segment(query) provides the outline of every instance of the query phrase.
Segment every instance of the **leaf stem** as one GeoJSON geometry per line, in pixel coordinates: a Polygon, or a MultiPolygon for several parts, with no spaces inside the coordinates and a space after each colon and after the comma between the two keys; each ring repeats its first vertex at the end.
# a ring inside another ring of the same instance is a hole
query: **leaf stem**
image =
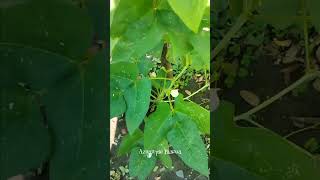
{"type": "Polygon", "coordinates": [[[186,100],[190,98],[203,90],[208,87],[209,87],[210,84],[208,84],[210,83],[206,84],[202,87],[190,95],[184,98],[184,100],[186,100]]]}
{"type": "Polygon", "coordinates": [[[265,101],[259,105],[245,113],[239,115],[234,118],[235,121],[243,119],[246,119],[253,114],[259,111],[268,106],[288,93],[296,88],[300,85],[305,82],[308,82],[318,77],[320,77],[320,71],[314,71],[316,72],[309,73],[305,75],[298,80],[294,83],[288,87],[281,91],[277,94],[269,99],[265,101]]]}
{"type": "MultiPolygon", "coordinates": [[[[190,95],[184,98],[184,100],[188,100],[191,101],[190,98],[200,92],[204,89],[210,86],[210,84],[206,84],[206,85],[202,87],[190,95]]],[[[168,101],[161,101],[164,102],[173,102],[176,100],[170,100],[168,101]]]]}
{"type": "Polygon", "coordinates": [[[161,77],[157,78],[148,78],[151,80],[168,80],[172,81],[174,79],[170,78],[166,78],[161,77]]]}
{"type": "Polygon", "coordinates": [[[169,95],[168,99],[169,97],[169,102],[172,113],[174,110],[174,108],[171,101],[172,101],[170,95],[169,95]]]}
{"type": "MultiPolygon", "coordinates": [[[[179,74],[176,76],[174,78],[171,82],[169,88],[168,86],[168,90],[171,90],[175,83],[185,72],[188,68],[189,67],[189,63],[186,63],[186,64],[179,74]]],[[[159,95],[158,100],[161,100],[165,94],[166,90],[162,90],[161,94],[159,95]]]]}
{"type": "Polygon", "coordinates": [[[283,138],[288,139],[290,137],[299,133],[303,133],[302,132],[316,128],[320,125],[320,123],[316,123],[316,124],[306,127],[302,129],[300,129],[296,131],[294,131],[283,137],[283,138]]]}
{"type": "Polygon", "coordinates": [[[246,12],[240,15],[235,23],[232,27],[224,37],[214,49],[212,52],[212,59],[216,57],[227,45],[231,39],[239,30],[246,22],[248,19],[248,13],[246,12]]]}

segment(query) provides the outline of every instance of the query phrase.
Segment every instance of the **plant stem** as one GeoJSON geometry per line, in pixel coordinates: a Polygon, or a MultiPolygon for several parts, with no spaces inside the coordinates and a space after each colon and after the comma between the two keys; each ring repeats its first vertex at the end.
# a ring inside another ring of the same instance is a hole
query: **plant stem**
{"type": "Polygon", "coordinates": [[[248,19],[248,13],[242,13],[238,18],[236,22],[224,37],[214,49],[212,52],[212,59],[216,57],[227,45],[231,39],[239,30],[246,22],[248,19]]]}
{"type": "Polygon", "coordinates": [[[169,95],[168,99],[169,97],[169,102],[172,113],[174,110],[174,108],[171,101],[171,97],[169,95]]]}
{"type": "MultiPolygon", "coordinates": [[[[187,63],[178,75],[174,77],[174,78],[171,82],[169,87],[168,90],[171,90],[175,83],[185,72],[188,68],[189,66],[189,64],[187,63]]],[[[162,90],[161,94],[159,95],[158,100],[161,100],[165,94],[166,90],[162,90]]]]}
{"type": "Polygon", "coordinates": [[[206,85],[202,87],[190,95],[184,98],[184,100],[186,100],[190,98],[200,92],[204,89],[208,87],[209,87],[210,84],[206,84],[206,85]]]}
{"type": "MultiPolygon", "coordinates": [[[[190,95],[184,98],[184,100],[188,100],[193,96],[200,92],[204,89],[208,87],[209,87],[210,84],[206,84],[206,85],[202,87],[190,95]]],[[[170,100],[168,101],[161,101],[164,102],[174,102],[174,100],[170,100]]]]}
{"type": "Polygon", "coordinates": [[[279,99],[291,91],[296,88],[303,83],[306,82],[310,81],[316,78],[316,77],[320,77],[320,71],[316,71],[316,72],[309,73],[305,75],[294,83],[277,94],[269,99],[265,101],[259,105],[245,113],[239,115],[234,118],[235,121],[243,119],[246,119],[251,115],[261,110],[271,104],[275,101],[279,99]]]}
{"type": "Polygon", "coordinates": [[[174,79],[170,78],[164,78],[160,77],[158,78],[150,78],[148,79],[155,80],[168,80],[172,81],[174,79]]]}
{"type": "Polygon", "coordinates": [[[287,139],[292,136],[305,131],[313,129],[319,126],[320,124],[320,123],[317,123],[311,126],[309,126],[305,128],[292,132],[285,136],[283,138],[287,139]]]}

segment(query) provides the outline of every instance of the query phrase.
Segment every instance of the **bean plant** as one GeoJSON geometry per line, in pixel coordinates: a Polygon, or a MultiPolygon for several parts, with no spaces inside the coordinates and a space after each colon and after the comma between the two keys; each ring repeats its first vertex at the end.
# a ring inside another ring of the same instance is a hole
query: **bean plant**
{"type": "Polygon", "coordinates": [[[169,152],[177,154],[185,164],[205,176],[209,175],[207,151],[201,135],[210,135],[210,115],[208,110],[191,101],[190,98],[199,92],[209,88],[209,81],[197,91],[186,97],[179,93],[179,79],[189,70],[201,70],[209,73],[210,60],[210,15],[209,0],[190,0],[186,1],[166,0],[121,0],[115,2],[114,9],[111,13],[111,30],[110,85],[111,113],[110,118],[123,116],[129,133],[123,139],[118,150],[118,155],[130,154],[129,163],[130,176],[145,180],[153,169],[158,161],[170,170],[174,166],[169,152]],[[174,70],[173,67],[181,67],[174,70]]]}
{"type": "MultiPolygon", "coordinates": [[[[308,82],[312,81],[320,77],[320,73],[310,56],[319,40],[317,39],[310,43],[309,36],[309,31],[313,26],[319,33],[320,16],[318,8],[320,7],[320,1],[314,0],[283,0],[279,1],[271,0],[215,0],[213,15],[226,10],[228,15],[234,17],[235,21],[228,32],[224,36],[221,41],[216,43],[212,52],[213,56],[213,62],[216,62],[224,49],[239,30],[249,22],[259,24],[260,23],[268,24],[277,29],[283,29],[292,26],[298,27],[304,36],[305,72],[303,76],[289,86],[247,112],[236,116],[234,105],[226,101],[222,101],[217,109],[212,115],[214,127],[213,131],[214,143],[213,156],[214,178],[223,180],[228,179],[288,179],[293,180],[310,179],[314,180],[319,179],[320,175],[318,170],[319,166],[319,160],[314,156],[282,137],[274,133],[252,120],[254,114],[265,108],[302,84],[308,82]],[[240,120],[248,121],[258,127],[255,128],[240,128],[234,123],[240,120]]],[[[220,79],[217,76],[216,81],[220,79]]]]}

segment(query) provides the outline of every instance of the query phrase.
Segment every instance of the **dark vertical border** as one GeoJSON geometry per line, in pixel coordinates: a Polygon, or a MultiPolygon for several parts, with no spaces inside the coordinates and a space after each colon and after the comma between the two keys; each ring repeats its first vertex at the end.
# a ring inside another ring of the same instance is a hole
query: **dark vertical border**
{"type": "MultiPolygon", "coordinates": [[[[106,139],[109,143],[110,135],[110,125],[109,121],[110,113],[110,95],[109,97],[110,91],[110,2],[109,0],[105,0],[107,5],[106,4],[107,9],[106,14],[106,30],[105,28],[106,34],[106,47],[105,49],[107,54],[106,65],[106,69],[107,83],[106,81],[107,104],[106,108],[107,108],[106,120],[108,121],[108,127],[105,128],[107,128],[108,136],[107,135],[106,139]]],[[[110,177],[110,150],[109,145],[105,148],[107,148],[107,156],[106,160],[107,166],[106,174],[107,178],[105,179],[109,179],[110,177]]]]}
{"type": "MultiPolygon", "coordinates": [[[[214,169],[213,159],[214,149],[214,145],[213,147],[214,142],[213,131],[214,127],[212,122],[212,116],[210,113],[210,147],[209,164],[210,171],[209,178],[210,180],[213,179],[214,169]]],[[[212,14],[214,7],[214,0],[210,0],[210,51],[211,49],[210,56],[210,77],[212,77],[213,67],[212,60],[213,62],[213,54],[212,54],[214,46],[213,45],[213,41],[212,37],[213,37],[212,33],[214,32],[213,29],[213,21],[212,14]]],[[[212,100],[211,94],[213,93],[210,93],[210,100],[212,100]]],[[[211,106],[210,109],[212,108],[211,106]]],[[[211,87],[211,84],[210,85],[211,87]]]]}

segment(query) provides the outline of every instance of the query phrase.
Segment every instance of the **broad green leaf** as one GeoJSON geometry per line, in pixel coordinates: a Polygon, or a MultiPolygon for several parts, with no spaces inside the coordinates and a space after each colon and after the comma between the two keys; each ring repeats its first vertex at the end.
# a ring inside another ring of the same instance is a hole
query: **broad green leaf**
{"type": "Polygon", "coordinates": [[[108,156],[105,152],[109,142],[104,138],[108,136],[108,121],[106,105],[107,101],[107,95],[105,90],[105,86],[107,79],[105,64],[108,62],[105,53],[101,52],[87,64],[80,66],[77,64],[70,64],[66,67],[65,72],[59,72],[65,74],[71,73],[69,77],[67,75],[64,80],[59,82],[52,88],[48,90],[48,95],[45,99],[45,103],[48,108],[48,118],[50,123],[55,131],[55,151],[54,156],[50,162],[50,179],[65,179],[76,180],[99,179],[107,179],[105,171],[107,167],[105,160],[108,156]]]}
{"type": "Polygon", "coordinates": [[[143,138],[143,132],[139,129],[137,129],[132,135],[128,134],[124,137],[117,152],[118,156],[120,156],[124,155],[132,150],[132,148],[136,147],[137,146],[139,141],[143,138]]]}
{"type": "Polygon", "coordinates": [[[191,67],[195,69],[196,70],[209,70],[210,68],[210,32],[202,31],[198,33],[200,34],[194,35],[191,38],[191,42],[194,49],[191,54],[192,54],[192,58],[191,67]]]}
{"type": "Polygon", "coordinates": [[[130,0],[120,0],[114,13],[111,28],[111,36],[114,37],[119,37],[123,35],[127,30],[129,25],[136,22],[138,20],[144,15],[151,10],[153,5],[153,1],[149,0],[135,0],[134,3],[130,0]]]}
{"type": "Polygon", "coordinates": [[[138,80],[126,90],[124,95],[127,105],[127,109],[125,117],[126,119],[126,123],[129,133],[132,134],[139,126],[142,122],[149,108],[150,99],[151,91],[151,81],[147,78],[143,78],[139,80],[138,80]]]}
{"type": "Polygon", "coordinates": [[[110,84],[110,91],[111,89],[110,96],[110,119],[114,117],[116,117],[122,114],[126,111],[126,105],[125,100],[123,95],[123,91],[116,86],[114,81],[111,81],[110,84]]]}
{"type": "Polygon", "coordinates": [[[119,39],[117,43],[113,49],[112,56],[112,61],[116,62],[123,61],[127,61],[131,62],[138,58],[145,55],[148,51],[154,48],[162,39],[162,35],[163,33],[156,23],[155,18],[152,11],[147,12],[140,20],[130,25],[124,35],[119,39]]]}
{"type": "Polygon", "coordinates": [[[131,152],[129,162],[129,170],[130,176],[134,177],[138,177],[139,180],[145,180],[149,174],[150,174],[154,167],[156,163],[156,159],[153,155],[149,158],[148,159],[147,154],[140,154],[140,150],[142,150],[138,148],[134,148],[131,152]]]}
{"type": "Polygon", "coordinates": [[[320,2],[317,0],[306,0],[308,8],[309,9],[312,23],[318,30],[319,32],[320,26],[320,11],[319,13],[320,2]]]}
{"type": "MultiPolygon", "coordinates": [[[[45,127],[43,117],[40,111],[40,106],[32,96],[30,92],[25,91],[25,89],[17,84],[13,87],[6,87],[1,84],[0,95],[0,152],[0,180],[8,180],[6,179],[21,173],[26,173],[32,168],[37,169],[45,160],[49,159],[51,144],[51,138],[49,134],[49,130],[45,127]]],[[[0,66],[4,65],[3,49],[0,49],[0,66]]],[[[14,78],[9,76],[1,76],[3,78],[7,78],[14,82],[14,78]]],[[[7,60],[11,58],[9,56],[7,60]]]]}
{"type": "Polygon", "coordinates": [[[100,53],[88,63],[78,64],[68,58],[43,50],[12,45],[8,46],[0,46],[0,54],[6,58],[1,58],[1,75],[6,75],[2,77],[10,77],[11,81],[4,80],[4,84],[10,86],[17,84],[29,84],[32,88],[40,91],[42,103],[46,108],[46,112],[49,128],[53,130],[54,140],[54,151],[53,155],[50,159],[50,179],[68,179],[72,180],[103,179],[107,178],[104,170],[107,169],[105,148],[108,147],[108,143],[105,139],[108,135],[107,127],[108,125],[106,103],[107,97],[105,89],[106,77],[106,57],[104,53],[100,53]]]}
{"type": "Polygon", "coordinates": [[[214,157],[213,158],[213,176],[214,180],[233,180],[237,179],[252,180],[266,180],[266,179],[253,173],[246,170],[241,167],[237,166],[237,165],[230,162],[225,161],[221,159],[214,157]]]}
{"type": "Polygon", "coordinates": [[[112,83],[118,88],[124,91],[126,89],[127,89],[130,84],[135,83],[133,82],[137,79],[139,72],[139,70],[136,64],[127,62],[117,62],[119,63],[114,63],[110,65],[110,74],[112,83]]]}
{"type": "Polygon", "coordinates": [[[90,16],[92,20],[94,26],[95,38],[99,39],[100,40],[106,40],[107,38],[107,31],[109,27],[108,28],[107,19],[108,18],[107,14],[108,8],[107,10],[108,1],[94,0],[85,0],[86,6],[88,10],[90,16]]]}
{"type": "Polygon", "coordinates": [[[0,8],[1,17],[0,18],[1,23],[0,38],[0,42],[24,45],[31,47],[44,49],[56,53],[69,57],[76,58],[73,60],[80,60],[90,46],[92,41],[93,33],[91,26],[91,21],[86,10],[75,6],[70,3],[62,1],[56,1],[28,0],[23,3],[8,7],[9,8],[0,8]]]}
{"type": "Polygon", "coordinates": [[[178,58],[185,55],[187,53],[191,51],[192,49],[191,43],[189,41],[190,35],[191,37],[194,33],[188,29],[175,13],[171,11],[167,10],[159,10],[161,11],[157,11],[157,16],[156,14],[158,24],[168,36],[169,38],[173,59],[178,58]]]}
{"type": "Polygon", "coordinates": [[[136,64],[125,62],[121,62],[117,63],[113,63],[110,68],[111,70],[110,74],[111,78],[110,87],[110,99],[111,103],[110,108],[110,118],[118,116],[122,114],[126,111],[126,103],[124,97],[124,93],[129,86],[133,84],[136,79],[137,79],[139,70],[136,64]]]}
{"type": "Polygon", "coordinates": [[[157,146],[165,139],[168,132],[172,127],[173,123],[172,115],[171,110],[168,103],[159,103],[155,112],[152,113],[147,119],[145,125],[145,129],[144,133],[145,133],[144,141],[144,145],[145,149],[151,149],[157,146]]]}
{"type": "Polygon", "coordinates": [[[187,26],[189,28],[194,32],[197,33],[199,28],[200,22],[201,22],[204,11],[208,4],[208,1],[206,0],[190,0],[186,1],[176,0],[167,0],[174,11],[182,20],[187,26]]]}
{"type": "Polygon", "coordinates": [[[145,76],[148,77],[149,75],[150,70],[151,70],[154,65],[154,64],[149,58],[148,60],[145,56],[140,58],[139,57],[138,64],[139,72],[145,76]]]}
{"type": "Polygon", "coordinates": [[[273,25],[274,27],[282,29],[297,23],[296,18],[298,12],[301,8],[300,0],[283,0],[279,1],[275,0],[261,0],[261,6],[259,10],[263,22],[273,25]]]}
{"type": "MultiPolygon", "coordinates": [[[[229,11],[231,15],[235,16],[239,16],[243,11],[243,7],[244,1],[248,1],[246,0],[229,0],[229,11]]],[[[222,0],[217,0],[220,1],[224,1],[222,0]]]]}
{"type": "Polygon", "coordinates": [[[208,158],[205,146],[201,138],[198,130],[196,124],[192,121],[190,117],[186,115],[179,112],[176,112],[173,116],[173,118],[176,122],[175,127],[168,133],[167,138],[169,142],[175,150],[180,151],[182,153],[177,155],[183,160],[185,164],[204,175],[208,176],[209,172],[208,167],[208,158]]]}
{"type": "Polygon", "coordinates": [[[165,152],[169,152],[169,145],[167,141],[168,140],[164,140],[158,145],[157,150],[160,150],[162,153],[158,155],[159,158],[161,162],[166,168],[171,169],[173,168],[172,164],[172,160],[169,154],[165,152]]]}
{"type": "Polygon", "coordinates": [[[224,11],[228,6],[228,0],[217,0],[213,1],[213,7],[214,11],[219,12],[224,11]]]}
{"type": "Polygon", "coordinates": [[[230,103],[222,102],[216,111],[212,113],[214,128],[213,130],[214,144],[213,156],[222,160],[226,161],[247,171],[251,174],[255,174],[266,179],[280,179],[301,180],[303,179],[316,180],[320,177],[319,166],[319,160],[304,150],[286,140],[270,131],[265,129],[253,128],[247,128],[239,127],[233,122],[234,112],[234,106],[230,103]]]}
{"type": "Polygon", "coordinates": [[[196,124],[200,132],[204,134],[210,134],[210,114],[209,110],[206,109],[197,104],[192,102],[188,102],[183,100],[183,95],[182,97],[181,95],[177,97],[175,103],[175,110],[182,113],[186,114],[196,124]]]}

